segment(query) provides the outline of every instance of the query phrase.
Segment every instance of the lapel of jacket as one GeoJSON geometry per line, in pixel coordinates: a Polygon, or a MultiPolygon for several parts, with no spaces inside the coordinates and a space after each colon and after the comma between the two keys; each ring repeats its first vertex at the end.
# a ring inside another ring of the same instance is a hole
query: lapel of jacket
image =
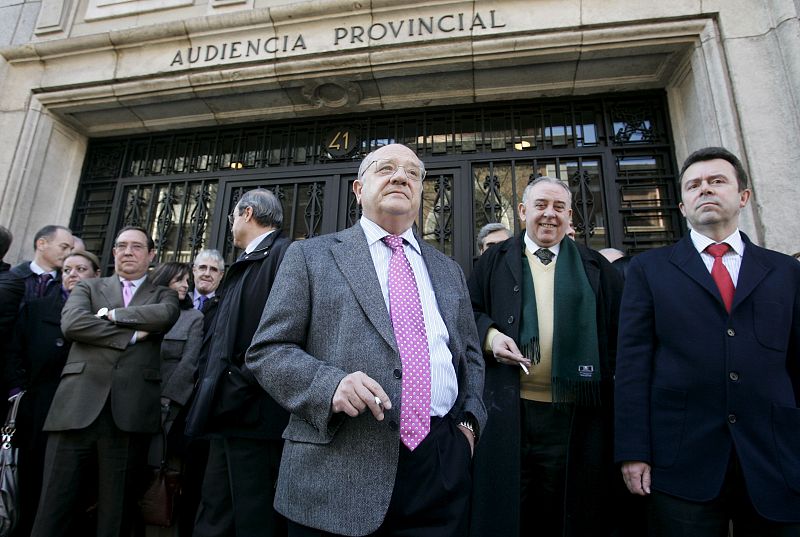
{"type": "Polygon", "coordinates": [[[156,287],[150,281],[147,277],[142,283],[139,289],[135,293],[129,305],[132,306],[147,304],[152,302],[152,298],[156,291],[156,287]]]}
{"type": "Polygon", "coordinates": [[[757,246],[753,244],[745,234],[740,232],[745,247],[731,310],[733,310],[747,298],[772,269],[763,258],[761,249],[757,246]]]}
{"type": "Polygon", "coordinates": [[[398,350],[391,322],[380,286],[366,239],[360,225],[357,224],[335,235],[336,242],[331,246],[331,253],[338,267],[351,289],[364,313],[378,332],[394,350],[398,350]]]}
{"type": "Polygon", "coordinates": [[[717,286],[702,260],[693,243],[688,233],[682,240],[675,244],[674,250],[670,257],[670,262],[696,282],[716,299],[721,307],[725,307],[717,286]]]}
{"type": "MultiPolygon", "coordinates": [[[[588,248],[583,246],[582,244],[576,243],[585,273],[595,296],[599,296],[601,269],[596,259],[592,258],[588,248]]],[[[563,240],[572,240],[567,237],[563,240]]]]}
{"type": "Polygon", "coordinates": [[[102,305],[111,309],[124,307],[124,304],[122,296],[122,285],[118,276],[115,274],[106,278],[102,278],[98,285],[98,290],[103,297],[102,305]]]}
{"type": "Polygon", "coordinates": [[[523,249],[525,248],[524,237],[524,229],[518,236],[503,242],[499,247],[504,251],[508,253],[503,257],[509,271],[512,276],[514,286],[520,285],[522,274],[522,261],[523,249]]]}

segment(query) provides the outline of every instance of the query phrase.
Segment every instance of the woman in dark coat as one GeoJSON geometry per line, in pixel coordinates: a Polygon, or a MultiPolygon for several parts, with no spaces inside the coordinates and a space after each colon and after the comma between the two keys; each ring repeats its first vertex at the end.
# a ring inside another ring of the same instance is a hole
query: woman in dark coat
{"type": "Polygon", "coordinates": [[[61,291],[27,303],[22,309],[16,323],[14,333],[7,349],[6,378],[10,396],[26,390],[20,402],[15,441],[20,450],[18,463],[19,501],[20,518],[14,535],[24,536],[29,535],[38,504],[42,481],[46,436],[42,429],[53,398],[61,377],[61,372],[69,354],[70,343],[63,335],[60,328],[61,312],[69,294],[79,281],[100,276],[98,258],[90,253],[75,250],[64,262],[62,273],[61,291]]]}
{"type": "MultiPolygon", "coordinates": [[[[191,266],[185,263],[167,262],[158,266],[150,273],[149,278],[153,284],[170,287],[178,293],[181,310],[179,318],[173,326],[164,336],[161,347],[161,368],[162,384],[161,397],[163,422],[167,435],[167,461],[170,467],[182,470],[185,463],[197,448],[187,444],[187,440],[183,433],[186,413],[185,407],[193,391],[198,364],[199,351],[202,344],[204,315],[193,307],[192,299],[188,295],[191,266]]],[[[159,464],[164,453],[163,436],[159,434],[153,438],[148,456],[149,465],[155,466],[159,464]]],[[[200,487],[189,480],[192,476],[182,478],[183,500],[188,496],[199,496],[199,491],[190,489],[200,487]]],[[[177,509],[194,508],[191,502],[182,501],[177,509]]],[[[193,519],[194,513],[181,513],[179,517],[193,519]]]]}
{"type": "Polygon", "coordinates": [[[191,266],[185,263],[167,262],[158,266],[150,273],[149,278],[154,285],[169,287],[178,293],[181,310],[179,318],[173,326],[164,336],[161,348],[162,366],[161,370],[162,382],[162,405],[168,405],[172,408],[182,408],[190,398],[194,386],[203,332],[203,314],[194,308],[188,294],[191,266]]]}

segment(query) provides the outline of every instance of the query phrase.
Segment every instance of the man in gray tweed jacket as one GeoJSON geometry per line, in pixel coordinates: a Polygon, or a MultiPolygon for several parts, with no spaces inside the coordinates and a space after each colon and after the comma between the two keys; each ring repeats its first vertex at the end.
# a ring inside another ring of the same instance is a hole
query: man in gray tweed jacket
{"type": "Polygon", "coordinates": [[[373,151],[362,163],[353,190],[364,211],[360,222],[347,230],[292,244],[287,251],[245,361],[263,387],[290,412],[274,507],[289,519],[289,536],[370,535],[456,536],[465,534],[471,479],[471,453],[487,417],[481,397],[485,372],[464,275],[456,263],[415,237],[412,226],[419,211],[425,168],[414,152],[397,143],[373,151]],[[417,322],[419,337],[408,339],[407,327],[417,322]]]}

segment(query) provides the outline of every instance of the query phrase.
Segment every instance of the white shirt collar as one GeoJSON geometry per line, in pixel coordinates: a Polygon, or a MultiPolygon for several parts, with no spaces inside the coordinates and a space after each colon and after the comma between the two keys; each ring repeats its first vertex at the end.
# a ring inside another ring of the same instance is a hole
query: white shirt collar
{"type": "MultiPolygon", "coordinates": [[[[535,253],[539,249],[543,247],[537,245],[528,235],[527,232],[524,235],[524,240],[526,247],[531,253],[535,253]]],[[[560,250],[560,242],[554,245],[546,248],[552,252],[556,257],[560,250]]],[[[564,239],[568,239],[566,235],[564,239]]]]}
{"type": "MultiPolygon", "coordinates": [[[[713,244],[717,244],[717,242],[693,229],[690,232],[690,237],[694,246],[699,253],[703,253],[708,246],[713,244]]],[[[739,256],[743,255],[745,246],[738,227],[734,232],[719,243],[727,243],[739,256]]]]}
{"type": "MultiPolygon", "coordinates": [[[[365,234],[367,241],[370,246],[384,237],[391,234],[365,216],[362,215],[360,221],[361,226],[365,234]]],[[[400,235],[417,253],[421,254],[420,247],[413,232],[412,228],[409,228],[400,235]]]]}
{"type": "Polygon", "coordinates": [[[37,275],[41,275],[45,273],[49,273],[54,279],[57,275],[57,271],[53,270],[54,271],[46,271],[34,261],[30,261],[30,268],[33,273],[37,275]]]}
{"type": "MultiPolygon", "coordinates": [[[[147,273],[144,276],[138,279],[134,280],[128,280],[132,282],[134,290],[138,289],[140,287],[147,277],[147,273]]],[[[117,275],[121,283],[123,283],[126,279],[121,276],[117,275]]]]}
{"type": "Polygon", "coordinates": [[[270,234],[276,230],[271,230],[258,236],[249,243],[245,250],[245,253],[248,254],[255,250],[258,245],[270,234]]]}

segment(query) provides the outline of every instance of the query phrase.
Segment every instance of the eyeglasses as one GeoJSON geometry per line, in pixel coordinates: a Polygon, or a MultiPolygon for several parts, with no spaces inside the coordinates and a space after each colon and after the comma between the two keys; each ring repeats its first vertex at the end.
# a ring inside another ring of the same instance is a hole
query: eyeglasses
{"type": "Polygon", "coordinates": [[[233,225],[236,216],[244,214],[244,213],[249,206],[242,206],[238,205],[234,209],[232,213],[228,215],[228,221],[231,226],[233,225]]]}
{"type": "Polygon", "coordinates": [[[379,176],[386,178],[391,178],[397,173],[398,169],[402,168],[405,176],[409,181],[419,182],[423,181],[426,175],[426,171],[418,166],[408,166],[398,165],[395,161],[381,159],[371,162],[367,167],[367,169],[375,163],[375,173],[379,176]]]}
{"type": "Polygon", "coordinates": [[[200,265],[194,265],[194,267],[198,272],[202,272],[209,271],[213,273],[217,273],[221,271],[220,270],[217,266],[211,265],[202,264],[200,265]]]}

